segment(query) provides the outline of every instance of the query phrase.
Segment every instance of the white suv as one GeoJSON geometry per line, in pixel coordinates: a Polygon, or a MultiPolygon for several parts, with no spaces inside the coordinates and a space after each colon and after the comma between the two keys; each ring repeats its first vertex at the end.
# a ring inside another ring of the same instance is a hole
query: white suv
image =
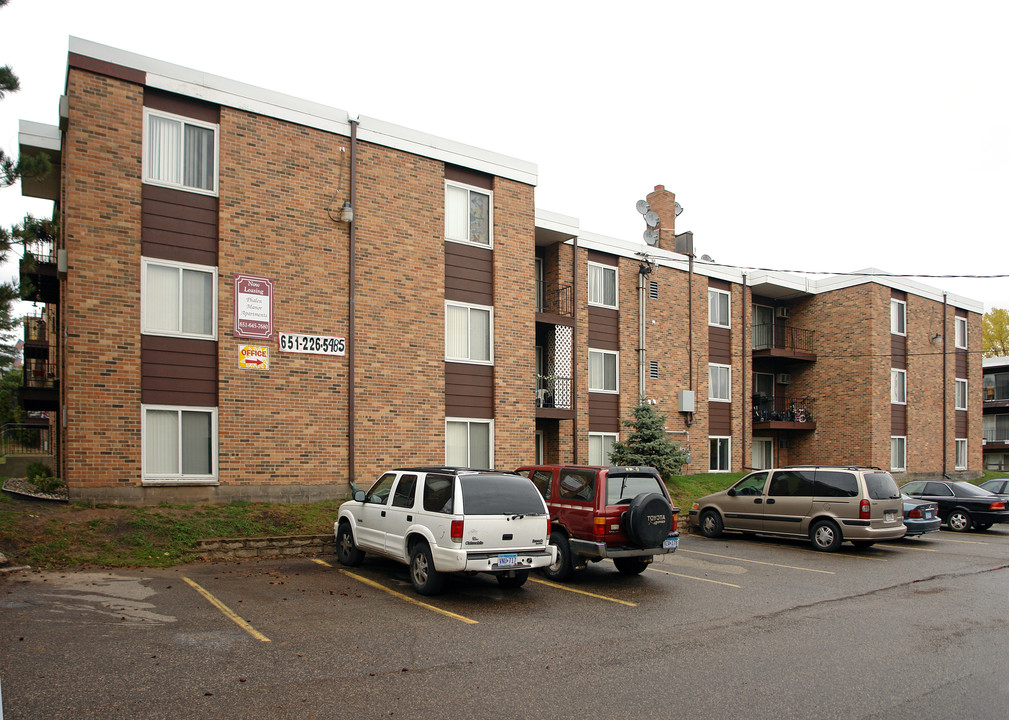
{"type": "Polygon", "coordinates": [[[400,468],[383,474],[368,491],[354,491],[354,497],[341,505],[334,527],[339,562],[349,567],[361,564],[366,551],[406,563],[416,591],[426,596],[443,590],[447,572],[487,572],[495,574],[501,587],[519,587],[524,584],[531,569],[549,566],[556,561],[556,548],[547,543],[550,531],[549,513],[540,493],[529,479],[515,474],[447,467],[400,468]]]}

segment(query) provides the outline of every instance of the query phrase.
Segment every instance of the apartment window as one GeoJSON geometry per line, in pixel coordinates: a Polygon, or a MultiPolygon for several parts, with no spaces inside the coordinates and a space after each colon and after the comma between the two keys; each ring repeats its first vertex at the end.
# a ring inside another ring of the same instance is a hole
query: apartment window
{"type": "Polygon", "coordinates": [[[967,439],[955,439],[955,470],[967,470],[967,439]]]}
{"type": "Polygon", "coordinates": [[[217,194],[217,175],[219,126],[146,108],[144,112],[144,133],[143,168],[144,182],[213,195],[217,194]]]}
{"type": "Polygon", "coordinates": [[[709,472],[727,472],[731,471],[730,457],[731,437],[717,437],[713,436],[709,438],[709,472]]]}
{"type": "Polygon", "coordinates": [[[891,471],[905,472],[906,468],[906,437],[902,436],[891,436],[891,471]]]}
{"type": "Polygon", "coordinates": [[[492,346],[493,342],[493,309],[489,307],[448,302],[446,306],[446,360],[486,364],[493,364],[492,346]]]}
{"type": "Polygon", "coordinates": [[[958,316],[954,318],[955,340],[955,348],[967,349],[967,318],[958,316]]]}
{"type": "Polygon", "coordinates": [[[890,300],[890,311],[891,333],[893,334],[906,335],[906,302],[894,299],[890,300]]]}
{"type": "Polygon", "coordinates": [[[610,351],[589,349],[589,392],[598,392],[615,393],[619,392],[618,375],[617,369],[619,353],[610,351]]]}
{"type": "Polygon", "coordinates": [[[896,404],[906,404],[906,370],[891,368],[891,403],[896,404]]]}
{"type": "Polygon", "coordinates": [[[708,292],[709,308],[709,325],[724,327],[730,327],[730,296],[728,292],[709,288],[708,292]]]}
{"type": "Polygon", "coordinates": [[[142,263],[142,332],[148,334],[207,339],[216,339],[217,283],[217,268],[143,258],[142,263]]]}
{"type": "Polygon", "coordinates": [[[968,410],[968,381],[965,379],[956,378],[955,381],[955,410],[968,410]]]}
{"type": "Polygon", "coordinates": [[[492,247],[493,210],[492,195],[490,191],[452,182],[446,182],[446,223],[445,230],[447,239],[451,241],[467,243],[484,247],[492,247]]]}
{"type": "Polygon", "coordinates": [[[615,443],[618,439],[618,435],[614,433],[589,433],[589,465],[609,465],[611,452],[615,443]]]}
{"type": "Polygon", "coordinates": [[[617,271],[616,267],[589,262],[588,267],[588,301],[590,305],[612,308],[617,308],[617,271]]]}
{"type": "Polygon", "coordinates": [[[731,366],[713,364],[709,364],[709,400],[714,401],[723,401],[727,402],[731,401],[731,366]]]}
{"type": "Polygon", "coordinates": [[[161,406],[147,405],[142,410],[143,482],[153,484],[216,482],[217,470],[217,408],[161,406]]]}
{"type": "Polygon", "coordinates": [[[477,468],[493,468],[493,420],[446,419],[446,464],[450,466],[477,468]]]}

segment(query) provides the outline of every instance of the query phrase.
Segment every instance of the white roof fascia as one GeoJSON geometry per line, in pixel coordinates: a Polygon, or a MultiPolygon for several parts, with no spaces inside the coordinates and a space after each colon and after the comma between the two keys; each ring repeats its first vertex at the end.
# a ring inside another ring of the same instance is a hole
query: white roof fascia
{"type": "MultiPolygon", "coordinates": [[[[644,254],[658,266],[671,268],[685,272],[689,271],[689,261],[686,256],[636,241],[628,241],[583,231],[578,234],[579,247],[586,249],[599,251],[639,261],[644,254]]],[[[738,284],[742,284],[742,274],[738,269],[725,267],[715,267],[694,263],[694,274],[738,284]]]]}
{"type": "Polygon", "coordinates": [[[61,132],[58,126],[35,122],[21,119],[19,123],[19,145],[40,149],[51,150],[57,152],[61,151],[61,132]]]}
{"type": "Polygon", "coordinates": [[[872,282],[938,302],[944,301],[948,304],[971,312],[984,313],[984,303],[979,301],[946,292],[941,289],[918,282],[906,277],[894,277],[884,270],[876,268],[867,268],[842,276],[830,276],[814,281],[815,292],[822,293],[872,282]]]}
{"type": "Polygon", "coordinates": [[[564,215],[540,208],[534,208],[535,226],[539,228],[573,236],[578,235],[579,229],[579,219],[575,217],[564,215]]]}
{"type": "Polygon", "coordinates": [[[814,281],[804,276],[788,273],[760,270],[754,270],[747,275],[747,285],[752,286],[767,284],[806,294],[811,294],[815,292],[812,287],[814,281]]]}
{"type": "MultiPolygon", "coordinates": [[[[145,72],[148,86],[346,136],[350,134],[350,118],[346,111],[177,65],[70,36],[70,52],[145,72]]],[[[373,118],[361,117],[357,136],[363,140],[430,158],[459,165],[532,185],[537,183],[537,166],[532,163],[399,126],[373,118]]]]}
{"type": "Polygon", "coordinates": [[[986,357],[982,358],[982,367],[985,369],[990,368],[1009,367],[1009,356],[997,356],[993,357],[986,357]]]}

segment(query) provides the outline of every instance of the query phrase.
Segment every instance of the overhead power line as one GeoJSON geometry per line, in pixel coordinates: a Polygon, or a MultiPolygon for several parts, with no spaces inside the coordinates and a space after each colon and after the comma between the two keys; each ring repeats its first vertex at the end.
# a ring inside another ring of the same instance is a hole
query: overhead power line
{"type": "Polygon", "coordinates": [[[809,275],[826,275],[860,277],[913,278],[944,279],[1002,279],[1009,278],[1009,274],[938,274],[916,273],[895,273],[879,271],[868,272],[864,271],[854,272],[826,271],[818,271],[770,268],[744,265],[723,264],[712,261],[707,261],[695,258],[695,264],[723,268],[741,270],[753,270],[767,272],[809,275]]]}

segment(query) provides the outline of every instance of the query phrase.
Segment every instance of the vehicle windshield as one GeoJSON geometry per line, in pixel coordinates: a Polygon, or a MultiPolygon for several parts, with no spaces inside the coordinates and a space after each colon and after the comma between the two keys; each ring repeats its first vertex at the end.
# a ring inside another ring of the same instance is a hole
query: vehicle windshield
{"type": "Polygon", "coordinates": [[[887,472],[866,472],[865,478],[868,494],[871,499],[898,499],[901,495],[897,485],[891,475],[887,472]]]}
{"type": "Polygon", "coordinates": [[[508,475],[461,475],[459,479],[462,492],[464,512],[469,515],[542,515],[546,513],[543,499],[536,487],[528,478],[508,475]]]}
{"type": "Polygon", "coordinates": [[[644,493],[658,493],[664,496],[660,479],[650,474],[639,474],[617,475],[610,474],[607,479],[606,505],[613,505],[630,503],[637,495],[644,493]]]}

